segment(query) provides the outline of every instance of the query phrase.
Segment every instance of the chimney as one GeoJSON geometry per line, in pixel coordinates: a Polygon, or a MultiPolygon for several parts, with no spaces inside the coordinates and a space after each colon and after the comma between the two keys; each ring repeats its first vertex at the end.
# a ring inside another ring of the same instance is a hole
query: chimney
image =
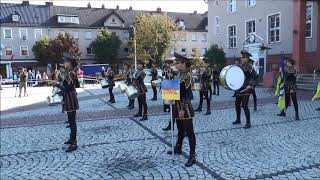
{"type": "Polygon", "coordinates": [[[131,7],[130,5],[129,10],[132,10],[132,6],[131,7]]]}
{"type": "Polygon", "coordinates": [[[119,5],[118,6],[117,4],[116,9],[119,10],[119,5]]]}
{"type": "Polygon", "coordinates": [[[161,12],[161,8],[159,7],[157,7],[156,12],[160,12],[159,13],[161,12]]]}
{"type": "Polygon", "coordinates": [[[53,2],[45,2],[45,5],[48,6],[53,6],[53,2]]]}
{"type": "Polygon", "coordinates": [[[29,5],[29,1],[27,0],[25,1],[23,1],[22,4],[24,6],[28,6],[29,5]]]}
{"type": "Polygon", "coordinates": [[[196,9],[193,13],[193,14],[197,14],[197,13],[196,9]]]}
{"type": "Polygon", "coordinates": [[[105,5],[103,3],[101,7],[103,9],[105,9],[105,5]]]}
{"type": "Polygon", "coordinates": [[[89,2],[87,5],[87,8],[91,8],[91,4],[89,2]]]}

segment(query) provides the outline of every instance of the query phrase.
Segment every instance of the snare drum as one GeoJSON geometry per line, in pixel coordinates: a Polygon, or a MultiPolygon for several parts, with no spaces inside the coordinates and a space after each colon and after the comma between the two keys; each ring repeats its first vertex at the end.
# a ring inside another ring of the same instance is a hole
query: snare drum
{"type": "Polygon", "coordinates": [[[122,83],[118,85],[118,87],[120,91],[120,92],[124,93],[127,88],[128,87],[126,83],[122,83]]]}
{"type": "Polygon", "coordinates": [[[193,90],[200,91],[201,89],[201,83],[194,83],[193,88],[193,90]]]}
{"type": "Polygon", "coordinates": [[[223,68],[220,74],[220,81],[224,88],[228,89],[229,90],[236,90],[240,89],[243,85],[245,80],[245,76],[243,71],[239,66],[235,65],[230,65],[223,68]]]}
{"type": "Polygon", "coordinates": [[[103,88],[107,88],[108,86],[108,81],[106,79],[102,79],[100,82],[100,84],[102,87],[103,88]]]}
{"type": "Polygon", "coordinates": [[[155,80],[151,81],[151,83],[153,86],[160,87],[162,81],[160,80],[162,79],[157,79],[159,80],[155,80]]]}
{"type": "Polygon", "coordinates": [[[134,99],[138,97],[139,96],[138,91],[134,86],[130,85],[125,89],[125,92],[129,99],[134,99]]]}
{"type": "Polygon", "coordinates": [[[63,99],[63,97],[57,94],[53,95],[55,96],[48,96],[47,98],[47,102],[49,106],[56,105],[57,104],[61,104],[63,99]]]}

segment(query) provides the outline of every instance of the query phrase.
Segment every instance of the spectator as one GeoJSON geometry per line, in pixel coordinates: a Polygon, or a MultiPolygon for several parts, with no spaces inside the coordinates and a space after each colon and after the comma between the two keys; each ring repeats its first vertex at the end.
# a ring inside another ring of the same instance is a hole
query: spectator
{"type": "Polygon", "coordinates": [[[81,69],[80,66],[77,71],[78,80],[82,88],[83,86],[84,88],[84,81],[83,76],[84,78],[84,73],[81,69]]]}
{"type": "Polygon", "coordinates": [[[33,86],[33,82],[32,82],[34,78],[34,75],[30,69],[28,71],[28,86],[33,86]]]}
{"type": "Polygon", "coordinates": [[[34,85],[39,86],[39,81],[42,79],[41,74],[38,70],[36,73],[36,84],[34,85]]]}
{"type": "Polygon", "coordinates": [[[46,85],[47,85],[48,82],[46,81],[49,79],[46,73],[44,71],[42,77],[43,81],[43,84],[46,85]]]}
{"type": "Polygon", "coordinates": [[[20,76],[19,83],[19,97],[21,97],[21,92],[23,87],[24,89],[24,96],[28,96],[26,88],[27,86],[27,80],[28,76],[27,78],[28,75],[26,69],[22,67],[20,67],[19,70],[19,78],[20,76]]]}
{"type": "Polygon", "coordinates": [[[2,90],[2,75],[0,75],[0,90],[2,90]]]}

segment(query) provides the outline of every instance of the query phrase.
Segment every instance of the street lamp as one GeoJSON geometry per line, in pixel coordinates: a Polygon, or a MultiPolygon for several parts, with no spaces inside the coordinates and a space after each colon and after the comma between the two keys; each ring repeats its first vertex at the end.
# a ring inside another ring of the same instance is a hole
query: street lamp
{"type": "Polygon", "coordinates": [[[133,25],[129,25],[131,26],[129,27],[133,29],[134,37],[134,54],[135,68],[135,72],[137,70],[137,66],[136,53],[136,33],[135,35],[136,31],[136,30],[134,26],[133,25]]]}

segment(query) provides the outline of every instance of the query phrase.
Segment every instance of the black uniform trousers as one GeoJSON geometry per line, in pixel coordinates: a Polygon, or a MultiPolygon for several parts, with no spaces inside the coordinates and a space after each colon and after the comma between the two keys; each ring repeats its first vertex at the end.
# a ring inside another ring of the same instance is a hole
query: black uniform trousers
{"type": "Polygon", "coordinates": [[[255,110],[257,107],[257,98],[255,90],[255,88],[253,88],[253,99],[255,110]]]}
{"type": "Polygon", "coordinates": [[[219,95],[219,82],[217,81],[213,81],[213,86],[214,88],[213,93],[219,95]],[[217,90],[217,91],[216,92],[216,90],[217,90]]]}
{"type": "Polygon", "coordinates": [[[202,107],[203,101],[203,97],[204,95],[207,102],[207,110],[210,110],[210,104],[209,91],[207,90],[202,90],[200,91],[199,92],[200,96],[200,100],[199,107],[197,108],[201,109],[202,107]]]}
{"type": "Polygon", "coordinates": [[[146,93],[140,93],[138,97],[139,110],[138,114],[142,114],[142,107],[143,109],[143,115],[146,115],[147,113],[147,108],[146,97],[146,93]]]}
{"type": "Polygon", "coordinates": [[[151,85],[153,92],[153,98],[156,99],[157,97],[157,87],[152,85],[151,85]]]}
{"type": "Polygon", "coordinates": [[[177,126],[178,130],[178,137],[177,141],[176,148],[182,148],[182,145],[185,133],[187,134],[189,142],[190,150],[190,155],[194,155],[195,153],[196,142],[196,138],[194,132],[193,126],[193,122],[192,118],[187,118],[189,119],[176,119],[177,126]]]}
{"type": "Polygon", "coordinates": [[[76,123],[76,111],[69,111],[71,112],[67,112],[69,127],[70,125],[70,131],[71,131],[70,135],[70,139],[72,143],[76,143],[77,126],[76,123]]]}
{"type": "Polygon", "coordinates": [[[115,101],[115,98],[113,92],[113,86],[109,86],[109,89],[110,101],[115,101]]]}
{"type": "Polygon", "coordinates": [[[298,105],[297,101],[296,92],[293,92],[289,93],[291,92],[286,92],[285,95],[285,102],[286,110],[290,104],[290,98],[291,96],[292,103],[293,103],[296,114],[298,114],[298,105]]]}
{"type": "Polygon", "coordinates": [[[242,107],[245,113],[246,119],[246,124],[251,124],[250,117],[250,112],[248,106],[249,99],[250,95],[240,95],[242,96],[237,95],[236,98],[235,104],[236,110],[236,114],[237,118],[236,121],[240,122],[241,120],[240,121],[241,115],[241,104],[242,106],[242,107]]]}

